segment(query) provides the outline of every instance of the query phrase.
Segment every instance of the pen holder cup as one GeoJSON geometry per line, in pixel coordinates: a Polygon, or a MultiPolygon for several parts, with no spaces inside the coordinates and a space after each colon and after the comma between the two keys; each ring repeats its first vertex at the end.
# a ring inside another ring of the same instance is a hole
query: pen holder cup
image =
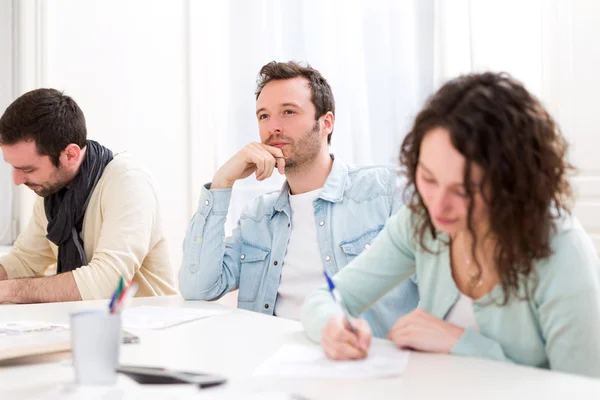
{"type": "Polygon", "coordinates": [[[119,355],[121,332],[121,314],[110,314],[104,311],[88,311],[71,314],[71,336],[73,363],[75,371],[76,383],[84,385],[111,385],[115,383],[117,378],[117,369],[119,361],[119,355]]]}

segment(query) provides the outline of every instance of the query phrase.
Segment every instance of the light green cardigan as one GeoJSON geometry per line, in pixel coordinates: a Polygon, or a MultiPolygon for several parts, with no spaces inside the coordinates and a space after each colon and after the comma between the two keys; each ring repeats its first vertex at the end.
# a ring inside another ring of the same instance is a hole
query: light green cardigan
{"type": "MultiPolygon", "coordinates": [[[[451,350],[452,354],[481,357],[593,376],[600,377],[600,263],[593,244],[575,217],[565,215],[556,221],[556,230],[552,232],[551,245],[554,252],[549,258],[537,263],[535,267],[539,279],[528,301],[512,298],[507,305],[502,306],[503,294],[498,284],[490,293],[472,302],[480,333],[467,329],[460,340],[451,350]]],[[[403,207],[387,224],[368,250],[364,252],[333,278],[352,316],[358,316],[388,291],[416,273],[421,300],[420,307],[442,320],[459,298],[459,292],[452,277],[449,247],[443,243],[447,236],[438,239],[426,238],[428,247],[439,254],[426,253],[418,245],[413,236],[411,212],[403,207]]],[[[302,322],[309,337],[318,343],[321,329],[331,316],[340,313],[324,284],[307,298],[302,314],[302,322]]]]}

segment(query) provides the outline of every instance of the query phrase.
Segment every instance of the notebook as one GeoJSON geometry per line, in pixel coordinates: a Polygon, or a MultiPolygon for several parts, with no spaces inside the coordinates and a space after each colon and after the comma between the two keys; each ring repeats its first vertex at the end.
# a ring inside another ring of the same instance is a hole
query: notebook
{"type": "Polygon", "coordinates": [[[70,333],[66,325],[42,324],[38,323],[37,325],[31,324],[26,321],[20,321],[18,326],[14,323],[0,324],[0,361],[12,359],[20,357],[58,352],[70,350],[71,346],[70,333]]]}
{"type": "MultiPolygon", "coordinates": [[[[0,323],[0,361],[12,359],[20,357],[66,351],[71,349],[69,325],[63,324],[51,323],[36,321],[11,321],[9,322],[0,323]]],[[[125,330],[121,330],[122,344],[136,344],[140,342],[139,337],[125,330]]]]}

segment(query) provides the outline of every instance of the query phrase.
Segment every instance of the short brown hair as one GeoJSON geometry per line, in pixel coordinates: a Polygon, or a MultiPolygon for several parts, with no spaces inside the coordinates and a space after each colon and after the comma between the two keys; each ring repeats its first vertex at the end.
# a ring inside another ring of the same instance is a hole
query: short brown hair
{"type": "MultiPolygon", "coordinates": [[[[427,233],[436,238],[436,231],[416,186],[416,176],[421,144],[427,133],[436,128],[448,130],[453,145],[466,159],[463,181],[468,183],[473,162],[479,165],[485,170],[480,190],[488,207],[491,233],[496,241],[494,259],[500,278],[506,304],[511,294],[521,299],[520,284],[525,283],[525,297],[529,297],[528,277],[534,273],[534,262],[549,257],[552,253],[550,242],[555,218],[571,209],[573,198],[567,175],[573,168],[566,160],[567,144],[554,120],[538,99],[528,92],[522,84],[506,74],[489,72],[462,76],[447,82],[429,99],[416,118],[413,126],[401,145],[400,164],[408,182],[405,193],[408,207],[417,218],[414,233],[422,249],[426,250],[424,238],[427,233]],[[491,195],[486,197],[484,187],[491,188],[491,195]]],[[[474,189],[469,185],[464,185],[469,199],[467,227],[474,237],[473,252],[478,239],[473,229],[472,216],[474,189]]]]}
{"type": "MultiPolygon", "coordinates": [[[[272,61],[262,67],[257,78],[257,87],[255,93],[257,99],[265,86],[270,82],[274,80],[281,80],[292,79],[298,77],[305,77],[309,82],[309,86],[311,90],[311,100],[316,109],[315,120],[317,120],[328,112],[332,112],[335,116],[335,102],[331,87],[327,81],[318,70],[314,69],[307,63],[305,67],[300,63],[295,61],[283,62],[272,61]]],[[[327,139],[329,145],[331,141],[332,131],[327,139]]]]}
{"type": "Polygon", "coordinates": [[[55,166],[59,166],[59,158],[62,151],[70,144],[77,144],[81,149],[86,146],[87,133],[85,118],[83,112],[72,98],[55,89],[45,88],[30,91],[17,98],[6,110],[0,119],[0,145],[13,145],[21,141],[35,141],[37,153],[43,156],[48,155],[55,166]]]}

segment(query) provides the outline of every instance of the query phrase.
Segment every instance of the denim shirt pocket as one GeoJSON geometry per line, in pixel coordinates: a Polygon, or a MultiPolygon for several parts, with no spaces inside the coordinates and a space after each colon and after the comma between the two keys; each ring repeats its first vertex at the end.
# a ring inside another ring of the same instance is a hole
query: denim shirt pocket
{"type": "Polygon", "coordinates": [[[350,262],[360,254],[369,248],[371,243],[383,229],[383,224],[375,228],[371,229],[364,232],[359,235],[343,241],[339,244],[342,250],[346,256],[348,264],[350,262]]]}
{"type": "Polygon", "coordinates": [[[240,261],[240,278],[238,298],[239,302],[247,302],[254,301],[261,283],[266,277],[266,272],[267,258],[270,252],[269,249],[244,241],[241,246],[240,261]]]}

